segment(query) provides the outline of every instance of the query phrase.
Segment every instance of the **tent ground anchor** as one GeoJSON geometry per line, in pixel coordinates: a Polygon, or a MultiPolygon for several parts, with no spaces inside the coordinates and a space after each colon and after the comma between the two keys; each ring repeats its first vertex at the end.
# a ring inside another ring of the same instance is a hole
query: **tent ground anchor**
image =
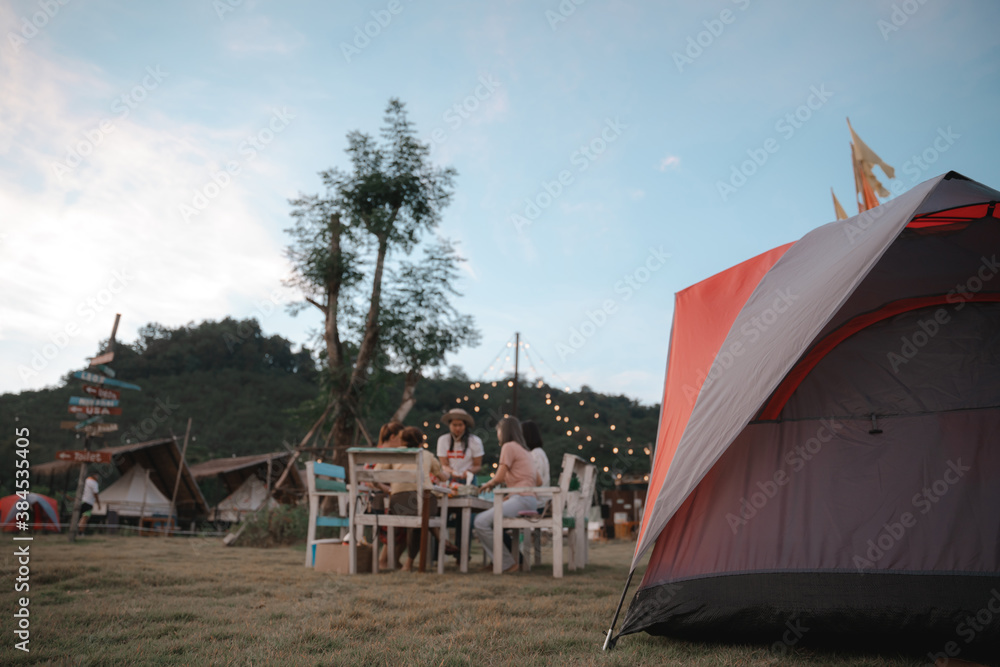
{"type": "Polygon", "coordinates": [[[629,572],[628,577],[610,627],[607,634],[602,650],[610,650],[614,648],[617,642],[618,636],[614,634],[614,629],[618,619],[619,614],[625,599],[634,571],[634,569],[629,572]]]}

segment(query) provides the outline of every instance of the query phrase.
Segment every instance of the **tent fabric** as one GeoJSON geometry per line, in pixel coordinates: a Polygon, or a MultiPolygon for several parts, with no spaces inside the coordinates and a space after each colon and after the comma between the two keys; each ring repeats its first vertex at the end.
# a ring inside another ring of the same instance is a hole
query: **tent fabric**
{"type": "MultiPolygon", "coordinates": [[[[1000,194],[958,176],[943,175],[921,184],[894,199],[857,216],[820,227],[787,248],[753,288],[744,304],[738,294],[731,300],[742,306],[730,327],[724,317],[707,323],[684,321],[684,309],[676,309],[660,428],[645,512],[633,560],[632,568],[652,545],[660,531],[694,487],[756,413],[821,331],[834,318],[915,213],[939,210],[925,200],[941,200],[941,209],[962,205],[961,196],[980,198],[972,201],[996,201],[1000,194]],[[705,340],[717,340],[721,328],[727,332],[715,355],[706,361],[701,349],[705,340]],[[690,390],[685,394],[685,387],[700,387],[693,407],[688,407],[690,390]],[[699,375],[713,377],[713,381],[699,382],[699,375]]],[[[739,273],[741,264],[704,282],[717,281],[730,272],[739,273]]]]}
{"type": "MultiPolygon", "coordinates": [[[[40,494],[28,493],[24,500],[28,501],[32,527],[52,532],[58,532],[60,528],[57,503],[53,498],[40,494]]],[[[16,532],[20,530],[17,526],[17,503],[23,499],[15,494],[0,499],[0,529],[4,532],[16,532]]]]}
{"type": "Polygon", "coordinates": [[[267,479],[269,466],[271,483],[275,484],[282,479],[281,485],[272,490],[274,498],[279,502],[287,504],[295,504],[305,496],[305,485],[302,478],[294,464],[297,455],[287,452],[276,452],[267,454],[215,459],[192,465],[190,469],[194,479],[199,481],[216,476],[224,485],[227,493],[232,494],[244,484],[249,477],[256,476],[263,480],[267,479]],[[287,474],[282,477],[287,468],[287,474]]]}
{"type": "MultiPolygon", "coordinates": [[[[853,218],[824,225],[787,247],[727,304],[713,303],[711,286],[746,271],[742,264],[678,294],[660,425],[646,510],[632,566],[651,548],[650,561],[619,634],[648,631],[719,639],[777,631],[791,618],[805,618],[829,631],[878,637],[897,630],[912,638],[954,635],[956,624],[988,602],[976,594],[1000,585],[1000,448],[1000,220],[994,215],[1000,193],[951,172],[921,184],[893,200],[853,218]],[[915,218],[947,210],[948,227],[909,227],[915,218]],[[689,316],[714,307],[726,314],[715,319],[689,316]],[[682,303],[681,295],[707,296],[703,303],[682,303]]],[[[996,627],[978,640],[1000,642],[996,627]]]]}
{"type": "Polygon", "coordinates": [[[134,517],[160,515],[169,516],[173,514],[170,499],[163,494],[151,479],[152,470],[135,465],[122,475],[122,477],[105,489],[99,492],[100,508],[95,507],[91,512],[97,516],[104,516],[110,511],[115,511],[121,517],[134,517]]]}
{"type": "Polygon", "coordinates": [[[211,514],[210,518],[217,521],[238,522],[245,514],[255,511],[264,505],[277,506],[277,502],[271,499],[265,483],[255,476],[251,476],[246,478],[242,485],[220,502],[216,508],[211,514]]]}
{"type": "MultiPolygon", "coordinates": [[[[678,443],[690,416],[698,392],[705,382],[712,380],[712,361],[717,357],[725,335],[748,297],[763,276],[792,244],[788,244],[757,256],[677,294],[675,300],[675,320],[691,324],[679,329],[675,326],[671,333],[670,359],[675,361],[668,366],[660,419],[661,427],[658,434],[647,497],[653,497],[662,486],[678,443]]],[[[650,513],[643,513],[640,536],[648,523],[650,513]]]]}

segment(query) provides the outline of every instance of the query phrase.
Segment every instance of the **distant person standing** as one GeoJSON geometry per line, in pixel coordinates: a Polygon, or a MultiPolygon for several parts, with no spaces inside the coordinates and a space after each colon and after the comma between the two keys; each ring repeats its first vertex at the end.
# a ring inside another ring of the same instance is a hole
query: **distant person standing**
{"type": "Polygon", "coordinates": [[[100,510],[99,489],[99,485],[94,475],[89,475],[85,482],[81,506],[81,514],[78,526],[78,533],[83,534],[93,510],[95,506],[100,510]]]}
{"type": "Polygon", "coordinates": [[[443,415],[442,420],[448,427],[449,432],[441,436],[437,443],[437,457],[441,462],[443,471],[449,478],[461,483],[466,483],[466,475],[470,472],[474,475],[480,471],[484,454],[484,445],[479,437],[471,433],[474,423],[472,416],[462,408],[455,408],[443,415]]]}

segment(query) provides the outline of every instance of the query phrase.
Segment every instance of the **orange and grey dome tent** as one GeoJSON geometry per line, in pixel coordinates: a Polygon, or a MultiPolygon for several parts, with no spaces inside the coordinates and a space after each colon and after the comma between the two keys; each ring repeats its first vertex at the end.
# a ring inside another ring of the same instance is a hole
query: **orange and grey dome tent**
{"type": "Polygon", "coordinates": [[[857,216],[818,227],[798,241],[766,252],[677,293],[663,400],[646,505],[624,597],[637,565],[650,549],[649,563],[617,636],[609,629],[606,649],[621,635],[643,631],[695,639],[780,643],[827,640],[926,648],[933,654],[951,643],[962,650],[1000,644],[1000,211],[1000,193],[951,171],[857,216]]]}

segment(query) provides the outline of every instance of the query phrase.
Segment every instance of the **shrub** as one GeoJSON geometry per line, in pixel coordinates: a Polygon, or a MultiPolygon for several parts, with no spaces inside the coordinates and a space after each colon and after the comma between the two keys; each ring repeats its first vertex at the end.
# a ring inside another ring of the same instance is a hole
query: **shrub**
{"type": "Polygon", "coordinates": [[[262,509],[246,518],[241,525],[246,524],[242,534],[236,542],[235,546],[263,547],[286,546],[306,541],[309,514],[306,505],[294,506],[280,505],[276,507],[262,509]]]}

